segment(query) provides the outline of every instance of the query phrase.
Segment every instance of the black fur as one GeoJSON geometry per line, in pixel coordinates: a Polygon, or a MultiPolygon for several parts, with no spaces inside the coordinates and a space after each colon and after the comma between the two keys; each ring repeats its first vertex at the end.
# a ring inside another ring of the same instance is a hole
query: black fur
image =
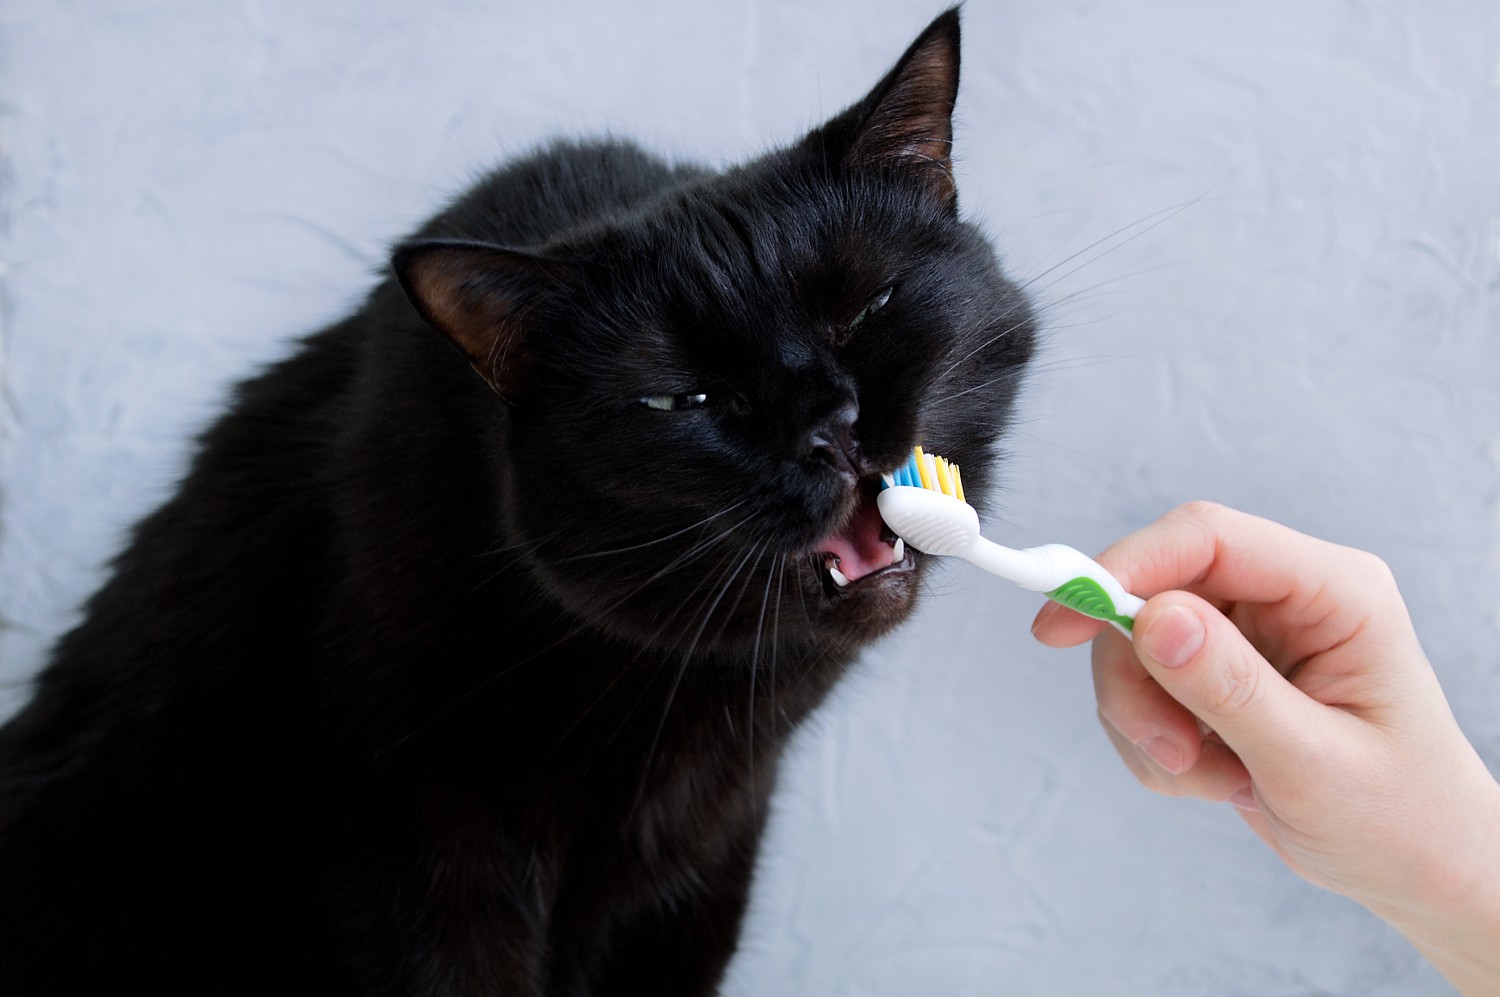
{"type": "Polygon", "coordinates": [[[925,562],[918,556],[838,591],[827,578],[818,543],[867,511],[876,477],[921,442],[961,462],[972,491],[982,495],[1033,335],[1029,308],[975,228],[959,221],[948,153],[957,76],[958,15],[938,18],[868,98],[794,145],[722,174],[666,165],[626,143],[558,144],[495,172],[417,233],[361,309],[239,389],[229,410],[207,433],[177,496],[142,522],[79,626],[61,640],[30,704],[0,733],[0,990],[8,994],[161,993],[710,994],[734,948],[782,744],[866,644],[908,615],[925,562]],[[857,318],[889,286],[889,303],[857,318]]]}

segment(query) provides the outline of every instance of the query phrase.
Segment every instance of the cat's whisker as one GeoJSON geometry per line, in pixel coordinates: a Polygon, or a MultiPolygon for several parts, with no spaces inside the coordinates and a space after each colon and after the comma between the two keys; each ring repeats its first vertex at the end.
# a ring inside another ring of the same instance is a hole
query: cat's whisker
{"type": "Polygon", "coordinates": [[[947,395],[942,396],[927,403],[930,406],[934,407],[945,404],[959,398],[977,391],[981,391],[1015,376],[1015,371],[1007,371],[995,377],[947,395]]]}
{"type": "MultiPolygon", "coordinates": [[[[715,588],[694,589],[692,594],[696,599],[691,597],[677,601],[660,621],[651,636],[652,646],[662,643],[662,638],[684,614],[691,618],[699,608],[712,600],[715,588]]],[[[729,550],[714,562],[711,570],[703,573],[703,577],[717,577],[719,570],[735,558],[737,551],[729,550]]]]}
{"type": "Polygon", "coordinates": [[[1022,291],[1043,291],[1161,226],[1183,212],[1203,202],[1224,183],[1222,178],[1200,194],[1179,204],[1163,208],[1145,215],[1086,246],[1038,274],[1024,281],[1021,285],[1022,291]],[[1042,287],[1037,286],[1040,280],[1070,262],[1134,228],[1144,224],[1145,226],[1069,270],[1042,287]]]}
{"type": "Polygon", "coordinates": [[[1029,316],[1024,316],[1016,322],[972,349],[966,354],[950,364],[939,374],[931,379],[931,383],[936,384],[942,383],[965,362],[984,350],[1017,331],[1026,327],[1030,322],[1029,316]]]}
{"type": "MultiPolygon", "coordinates": [[[[747,715],[747,766],[749,774],[749,783],[754,786],[754,737],[756,721],[756,681],[760,655],[770,597],[771,583],[779,578],[777,569],[768,570],[749,660],[748,695],[746,707],[747,715]]],[[[784,572],[785,559],[778,559],[777,563],[784,572]]],[[[774,654],[774,642],[771,653],[774,654]]]]}
{"type": "MultiPolygon", "coordinates": [[[[711,595],[711,591],[695,602],[686,600],[677,602],[660,623],[648,642],[648,646],[656,646],[665,632],[669,629],[683,612],[697,607],[707,602],[711,595]]],[[[626,710],[612,732],[602,743],[606,746],[611,745],[625,728],[648,694],[655,677],[662,670],[658,668],[656,673],[642,687],[636,698],[626,710]]],[[[720,557],[709,574],[713,574],[733,557],[732,551],[720,557]]]]}
{"type": "MultiPolygon", "coordinates": [[[[797,593],[804,620],[809,620],[812,616],[807,605],[806,587],[801,585],[794,585],[794,591],[797,593]]],[[[795,727],[796,723],[791,716],[786,713],[784,704],[779,714],[787,723],[789,727],[795,727]]],[[[797,683],[785,694],[784,701],[793,699],[796,689],[800,687],[801,683],[800,677],[797,683]]],[[[815,666],[816,655],[808,664],[809,669],[815,666]]]]}
{"type": "Polygon", "coordinates": [[[564,535],[566,531],[561,528],[539,537],[526,538],[474,553],[471,557],[477,559],[512,553],[530,553],[539,547],[564,535]]]}
{"type": "Polygon", "coordinates": [[[778,639],[783,588],[788,562],[782,558],[778,564],[777,583],[775,607],[772,618],[772,634],[769,678],[771,691],[770,706],[771,731],[773,740],[777,735],[778,726],[776,722],[776,698],[777,666],[779,647],[778,639]]]}
{"type": "MultiPolygon", "coordinates": [[[[1056,285],[1078,271],[1151,231],[1199,203],[1218,187],[1217,183],[1202,194],[1185,202],[1160,209],[1120,227],[1023,282],[1022,287],[1040,293],[1056,285]],[[1149,222],[1146,226],[1039,288],[1034,285],[1062,266],[1138,226],[1149,222]]],[[[933,383],[942,383],[965,362],[1007,336],[1026,326],[1030,321],[1030,317],[1023,317],[1016,322],[947,365],[941,373],[933,379],[933,383]]],[[[1120,280],[1166,268],[1154,267],[1127,274],[1118,275],[1066,296],[1054,304],[1061,304],[1081,300],[1084,294],[1120,280]]],[[[948,396],[938,401],[947,401],[981,387],[987,387],[1004,378],[997,378],[982,385],[948,396]]]]}
{"type": "Polygon", "coordinates": [[[726,579],[717,589],[717,593],[703,614],[702,620],[682,655],[662,709],[662,714],[645,756],[641,771],[641,779],[635,803],[632,807],[632,814],[643,798],[657,749],[671,707],[684,675],[691,662],[699,642],[709,621],[731,585],[750,558],[760,548],[752,547],[746,552],[726,579]]]}
{"type": "MultiPolygon", "coordinates": [[[[472,555],[475,559],[500,556],[504,554],[529,554],[543,544],[561,535],[563,531],[557,531],[545,537],[522,541],[501,547],[487,553],[472,555]]],[[[471,587],[469,594],[474,594],[494,582],[508,571],[518,568],[521,563],[518,557],[508,557],[496,569],[471,587]]],[[[450,613],[458,609],[456,604],[447,608],[450,613]]]]}
{"type": "MultiPolygon", "coordinates": [[[[988,388],[1013,376],[1013,371],[1008,371],[977,384],[926,402],[929,406],[942,405],[970,393],[988,388]]],[[[1033,376],[1042,371],[1064,369],[1068,366],[1075,366],[1080,358],[1064,359],[1030,364],[1030,370],[1033,376]]],[[[1047,326],[1052,330],[1067,329],[1092,324],[1088,323],[1057,324],[1047,326]]],[[[1097,356],[1089,359],[1095,362],[1124,359],[1123,355],[1115,357],[1097,356]]]]}
{"type": "MultiPolygon", "coordinates": [[[[695,541],[690,547],[665,564],[660,566],[647,578],[606,605],[599,611],[600,615],[607,615],[638,595],[651,585],[708,553],[715,547],[727,541],[737,531],[755,518],[757,513],[753,512],[716,535],[695,541]]],[[[703,520],[694,526],[701,526],[708,521],[703,520]]]]}
{"type": "Polygon", "coordinates": [[[654,583],[705,555],[715,547],[727,541],[741,527],[755,519],[755,512],[715,536],[698,541],[686,551],[656,570],[652,575],[606,607],[602,612],[606,614],[618,608],[654,583]]]}
{"type": "Polygon", "coordinates": [[[746,504],[750,499],[745,498],[678,530],[657,538],[632,545],[574,555],[559,558],[554,562],[560,564],[636,551],[673,539],[700,527],[746,504]]]}
{"type": "Polygon", "coordinates": [[[1027,277],[1020,283],[1023,290],[1031,290],[1041,280],[1069,263],[1137,227],[1151,222],[1149,227],[1131,235],[1116,245],[1106,248],[1104,252],[1084,263],[1094,262],[1154,227],[1200,201],[1205,194],[1182,203],[1166,206],[1123,225],[1092,242],[1036,274],[1027,277]]]}
{"type": "Polygon", "coordinates": [[[1077,322],[1049,324],[1047,326],[1049,332],[1053,332],[1087,327],[1107,321],[1112,317],[1120,313],[1124,309],[1120,309],[1105,316],[1095,319],[1091,319],[1077,322]]]}
{"type": "Polygon", "coordinates": [[[712,640],[716,640],[722,635],[734,616],[750,587],[760,563],[771,544],[771,538],[767,537],[756,544],[755,548],[756,556],[755,562],[748,571],[744,573],[744,578],[733,600],[720,616],[719,625],[713,635],[712,640]]]}
{"type": "MultiPolygon", "coordinates": [[[[578,621],[553,642],[489,675],[457,697],[416,727],[377,750],[377,758],[407,742],[457,707],[501,679],[590,629],[590,625],[585,621],[578,621]]],[[[611,613],[647,587],[671,572],[704,555],[724,541],[738,528],[753,519],[752,514],[719,534],[697,543],[638,586],[606,606],[600,613],[611,613]]],[[[508,563],[474,590],[492,581],[508,568],[508,563]]],[[[671,621],[682,607],[678,606],[667,618],[667,622],[671,621]]]]}
{"type": "MultiPolygon", "coordinates": [[[[803,669],[798,675],[785,697],[789,700],[795,700],[797,694],[801,689],[809,675],[818,670],[821,661],[821,657],[815,650],[808,658],[803,669]]],[[[793,723],[792,718],[786,717],[789,723],[793,723]]]]}
{"type": "MultiPolygon", "coordinates": [[[[604,607],[601,612],[605,614],[611,613],[655,582],[707,554],[729,538],[734,532],[754,518],[754,513],[717,535],[699,541],[672,561],[661,567],[651,576],[604,607]]],[[[656,642],[665,630],[690,603],[678,602],[659,625],[651,643],[656,642]]],[[[574,632],[581,632],[587,628],[581,624],[574,632]]],[[[720,566],[732,554],[719,559],[720,566]]]]}
{"type": "MultiPolygon", "coordinates": [[[[660,566],[648,577],[598,610],[599,615],[609,615],[653,584],[707,555],[716,548],[728,542],[740,528],[751,522],[757,513],[752,513],[716,534],[698,540],[671,560],[660,566]]],[[[581,622],[569,636],[586,631],[590,625],[581,622]]],[[[667,619],[672,619],[683,606],[679,605],[667,619]]]]}
{"type": "MultiPolygon", "coordinates": [[[[1188,264],[1180,263],[1169,263],[1150,267],[1146,267],[1125,273],[1115,275],[1082,288],[1061,297],[1052,299],[1043,298],[1037,310],[1043,314],[1050,313],[1061,305],[1073,303],[1112,284],[1153,273],[1180,268],[1188,264]]],[[[1114,293],[1144,293],[1140,288],[1127,288],[1114,293]]],[[[1053,282],[1038,289],[1039,293],[1053,286],[1058,282],[1053,282]]]]}
{"type": "Polygon", "coordinates": [[[1036,372],[1041,373],[1069,370],[1111,364],[1133,359],[1129,354],[1096,354],[1088,356],[1063,357],[1036,365],[1036,372]]]}

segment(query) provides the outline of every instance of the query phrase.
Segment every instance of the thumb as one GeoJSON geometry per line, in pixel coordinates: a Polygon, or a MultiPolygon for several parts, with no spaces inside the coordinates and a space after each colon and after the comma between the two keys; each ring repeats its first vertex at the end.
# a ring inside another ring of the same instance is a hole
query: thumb
{"type": "Polygon", "coordinates": [[[1318,705],[1293,686],[1257,651],[1230,620],[1203,599],[1185,592],[1175,591],[1156,596],[1139,612],[1133,631],[1136,653],[1160,687],[1215,731],[1255,775],[1257,768],[1296,766],[1308,733],[1316,729],[1318,705]]]}

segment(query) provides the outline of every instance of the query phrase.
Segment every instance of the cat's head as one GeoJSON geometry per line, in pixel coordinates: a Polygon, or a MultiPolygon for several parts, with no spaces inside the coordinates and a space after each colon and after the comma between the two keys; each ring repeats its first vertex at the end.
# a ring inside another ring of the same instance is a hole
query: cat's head
{"type": "Polygon", "coordinates": [[[807,638],[863,643],[905,618],[926,559],[909,548],[899,560],[873,502],[879,479],[920,443],[961,463],[971,491],[981,497],[994,478],[994,443],[1004,426],[1035,337],[1030,308],[978,231],[958,218],[950,151],[958,71],[958,17],[952,10],[930,25],[867,97],[795,144],[720,175],[679,182],[648,200],[531,247],[426,240],[401,247],[394,262],[403,286],[424,317],[458,346],[508,409],[505,459],[499,461],[510,538],[549,591],[577,615],[629,639],[659,648],[757,647],[807,638]]]}

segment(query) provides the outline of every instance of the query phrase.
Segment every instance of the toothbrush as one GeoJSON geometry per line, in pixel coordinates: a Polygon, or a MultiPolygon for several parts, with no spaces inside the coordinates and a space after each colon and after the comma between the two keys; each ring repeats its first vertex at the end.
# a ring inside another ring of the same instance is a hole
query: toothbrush
{"type": "Polygon", "coordinates": [[[958,556],[1026,589],[1045,593],[1049,598],[1085,615],[1104,620],[1128,637],[1144,600],[1126,591],[1117,579],[1095,561],[1072,547],[1056,543],[1016,551],[981,537],[977,511],[965,501],[958,466],[916,447],[907,463],[890,475],[883,475],[883,488],[876,499],[879,511],[887,526],[907,543],[926,554],[958,556]]]}

